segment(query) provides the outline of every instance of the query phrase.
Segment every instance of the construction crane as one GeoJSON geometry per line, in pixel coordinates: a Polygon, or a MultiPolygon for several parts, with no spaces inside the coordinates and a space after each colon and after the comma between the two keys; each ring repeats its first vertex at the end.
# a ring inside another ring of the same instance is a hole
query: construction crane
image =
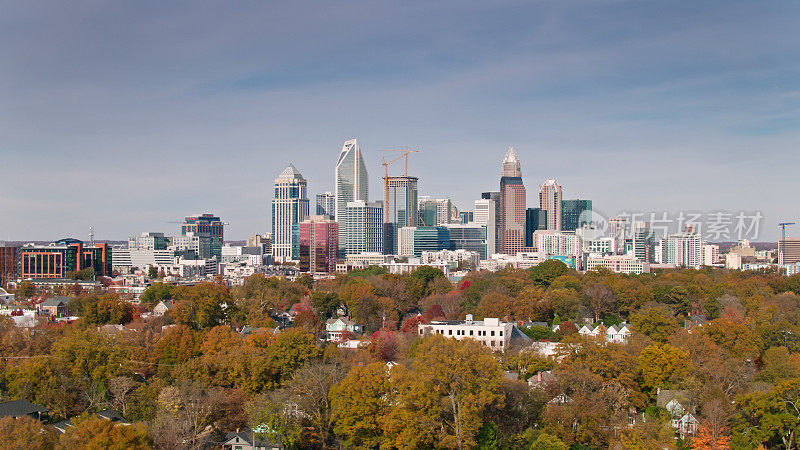
{"type": "Polygon", "coordinates": [[[782,264],[783,263],[785,248],[786,231],[786,227],[795,224],[794,222],[782,222],[778,224],[781,228],[781,242],[779,246],[778,264],[782,264]]]}
{"type": "Polygon", "coordinates": [[[418,150],[410,150],[406,148],[401,150],[393,149],[377,150],[383,152],[397,152],[402,154],[387,162],[385,158],[382,158],[382,164],[385,170],[384,183],[384,204],[383,208],[384,214],[384,223],[388,223],[388,166],[402,158],[405,158],[405,165],[404,176],[407,177],[408,159],[409,154],[418,152],[418,150]]]}

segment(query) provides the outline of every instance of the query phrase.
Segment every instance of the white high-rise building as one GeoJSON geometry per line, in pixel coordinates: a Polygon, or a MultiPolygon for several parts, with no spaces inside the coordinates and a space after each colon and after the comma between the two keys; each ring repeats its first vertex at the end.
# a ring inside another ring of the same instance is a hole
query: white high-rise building
{"type": "Polygon", "coordinates": [[[359,201],[368,202],[368,176],[366,166],[359,146],[356,139],[352,139],[345,142],[340,152],[335,169],[335,209],[334,213],[335,220],[339,225],[339,242],[340,248],[344,247],[346,241],[345,234],[347,229],[346,220],[346,210],[348,202],[359,201]]]}
{"type": "Polygon", "coordinates": [[[678,266],[690,267],[699,269],[702,263],[702,243],[701,236],[694,232],[684,232],[675,234],[668,235],[661,240],[661,262],[664,264],[674,264],[678,266]]]}
{"type": "Polygon", "coordinates": [[[545,210],[547,215],[547,231],[561,231],[562,201],[562,187],[553,179],[548,179],[541,185],[539,194],[540,200],[540,209],[545,210]]]}
{"type": "Polygon", "coordinates": [[[345,250],[347,255],[369,252],[375,252],[382,253],[384,250],[384,237],[383,208],[381,203],[368,203],[364,201],[359,200],[348,202],[345,211],[345,221],[347,228],[345,234],[345,250]]]}
{"type": "Polygon", "coordinates": [[[481,199],[475,201],[474,215],[473,216],[474,224],[486,226],[487,232],[486,231],[487,258],[497,252],[497,243],[496,230],[497,232],[496,201],[489,199],[481,199]]]}
{"type": "Polygon", "coordinates": [[[275,180],[275,190],[272,202],[272,226],[273,234],[272,253],[274,258],[279,261],[299,260],[299,223],[309,217],[309,201],[307,197],[307,182],[296,168],[291,163],[275,180]]]}
{"type": "Polygon", "coordinates": [[[405,257],[414,255],[414,233],[418,227],[403,227],[398,230],[398,256],[403,256],[405,257]]]}
{"type": "Polygon", "coordinates": [[[540,256],[543,260],[548,256],[570,256],[576,258],[576,264],[581,252],[581,238],[573,233],[564,233],[547,231],[541,232],[537,232],[533,234],[537,241],[537,248],[540,256]]]}
{"type": "Polygon", "coordinates": [[[335,196],[329,191],[324,192],[326,193],[316,195],[316,215],[322,216],[326,216],[332,219],[335,217],[335,196]]]}
{"type": "Polygon", "coordinates": [[[713,244],[708,244],[702,246],[703,257],[702,264],[706,266],[712,266],[720,262],[719,249],[719,245],[713,244]]]}
{"type": "Polygon", "coordinates": [[[608,220],[609,237],[613,239],[614,243],[613,251],[617,254],[625,254],[625,248],[627,221],[626,217],[613,217],[608,220]]]}

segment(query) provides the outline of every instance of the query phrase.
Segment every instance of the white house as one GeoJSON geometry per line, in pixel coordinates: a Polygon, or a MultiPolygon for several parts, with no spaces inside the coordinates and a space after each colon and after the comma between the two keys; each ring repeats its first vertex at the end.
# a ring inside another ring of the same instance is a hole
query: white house
{"type": "Polygon", "coordinates": [[[613,325],[607,329],[603,325],[599,325],[594,328],[591,328],[585,325],[578,331],[583,336],[590,336],[592,337],[603,336],[606,341],[616,343],[626,342],[630,334],[630,331],[625,323],[621,323],[620,329],[613,325]]]}
{"type": "Polygon", "coordinates": [[[170,300],[161,300],[153,309],[153,316],[163,316],[167,312],[173,308],[173,302],[170,300]]]}
{"type": "Polygon", "coordinates": [[[683,439],[687,436],[695,435],[697,433],[699,426],[699,422],[691,413],[687,413],[679,419],[673,419],[672,424],[673,427],[683,439]]]}
{"type": "Polygon", "coordinates": [[[628,327],[623,322],[619,328],[613,325],[606,330],[606,340],[609,342],[613,342],[617,343],[622,342],[626,342],[630,334],[628,327]]]}
{"type": "Polygon", "coordinates": [[[477,340],[494,351],[503,351],[508,347],[512,337],[512,332],[514,327],[514,323],[500,322],[500,318],[486,318],[481,321],[474,321],[472,315],[468,314],[465,321],[432,321],[431,323],[418,325],[418,334],[421,336],[432,334],[438,334],[460,340],[468,338],[477,340]]]}

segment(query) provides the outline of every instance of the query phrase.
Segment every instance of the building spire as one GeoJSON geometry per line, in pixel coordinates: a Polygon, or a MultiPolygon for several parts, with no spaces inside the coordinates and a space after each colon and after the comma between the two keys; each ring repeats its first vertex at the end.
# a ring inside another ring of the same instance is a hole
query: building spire
{"type": "Polygon", "coordinates": [[[513,147],[509,147],[507,152],[502,162],[502,166],[501,177],[521,177],[521,173],[520,164],[516,153],[513,147]]]}

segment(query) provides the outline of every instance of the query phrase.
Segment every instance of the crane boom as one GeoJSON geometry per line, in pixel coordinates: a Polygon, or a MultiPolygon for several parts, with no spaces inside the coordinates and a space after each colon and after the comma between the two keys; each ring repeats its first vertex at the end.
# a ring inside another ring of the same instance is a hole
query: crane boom
{"type": "Polygon", "coordinates": [[[388,223],[388,166],[402,158],[405,158],[405,165],[404,176],[408,177],[408,158],[409,154],[418,152],[418,150],[410,150],[406,148],[401,150],[397,149],[389,149],[377,150],[383,152],[398,152],[402,154],[387,162],[384,157],[381,164],[384,166],[385,173],[384,180],[384,204],[383,209],[384,223],[388,223]]]}

